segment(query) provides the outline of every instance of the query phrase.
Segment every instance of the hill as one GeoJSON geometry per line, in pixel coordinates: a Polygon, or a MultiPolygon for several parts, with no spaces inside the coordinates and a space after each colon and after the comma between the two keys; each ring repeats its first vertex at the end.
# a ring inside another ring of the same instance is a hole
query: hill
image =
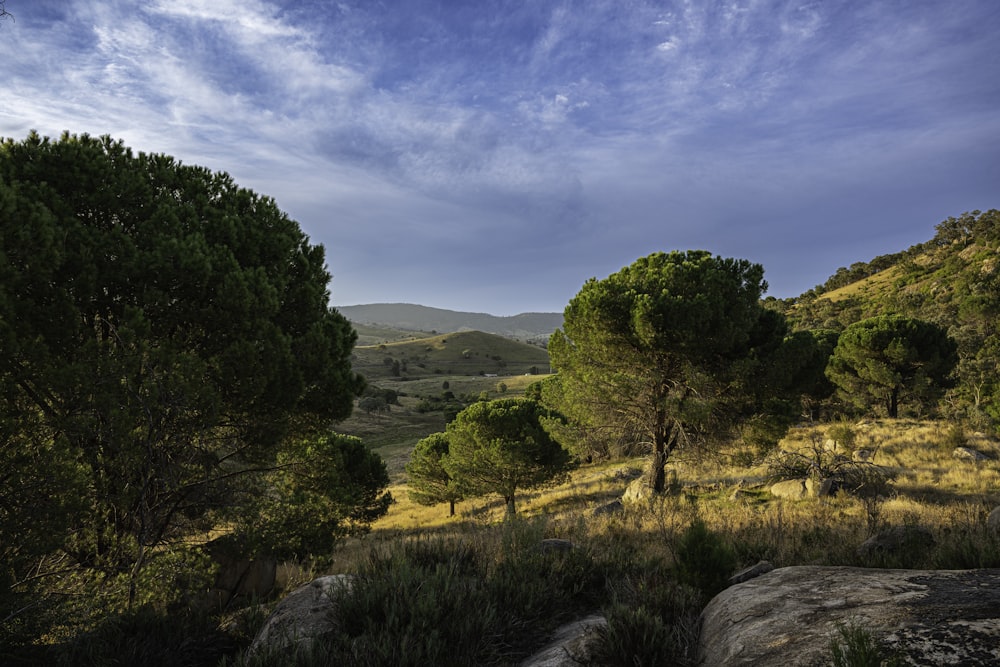
{"type": "Polygon", "coordinates": [[[548,373],[548,352],[542,347],[513,340],[499,335],[477,331],[463,331],[428,337],[374,345],[355,347],[351,368],[371,380],[396,377],[412,380],[427,376],[503,376],[548,373]]]}
{"type": "Polygon", "coordinates": [[[842,329],[854,322],[877,315],[893,313],[930,321],[949,329],[953,336],[959,337],[974,330],[984,337],[996,334],[996,317],[1000,312],[1000,211],[993,210],[983,213],[977,211],[946,220],[937,226],[937,233],[931,240],[895,254],[882,256],[841,269],[825,283],[795,299],[788,300],[781,306],[796,329],[842,329]]]}
{"type": "Polygon", "coordinates": [[[498,316],[482,313],[461,312],[410,304],[375,304],[348,306],[341,306],[336,309],[354,324],[397,330],[431,333],[469,331],[479,331],[515,339],[529,341],[547,340],[548,336],[562,325],[562,313],[524,313],[512,316],[498,316]]]}

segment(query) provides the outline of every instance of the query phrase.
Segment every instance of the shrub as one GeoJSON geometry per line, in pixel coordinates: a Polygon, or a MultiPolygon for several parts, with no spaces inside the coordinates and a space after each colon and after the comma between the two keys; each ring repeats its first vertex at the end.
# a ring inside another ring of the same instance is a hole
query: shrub
{"type": "Polygon", "coordinates": [[[839,638],[833,638],[830,643],[831,659],[834,667],[896,667],[904,664],[898,656],[888,654],[871,633],[862,626],[855,624],[839,626],[838,630],[839,638]]]}
{"type": "Polygon", "coordinates": [[[675,548],[675,567],[679,581],[701,591],[706,601],[728,586],[729,578],[738,566],[735,551],[720,535],[709,530],[703,520],[697,519],[680,535],[675,548]]]}

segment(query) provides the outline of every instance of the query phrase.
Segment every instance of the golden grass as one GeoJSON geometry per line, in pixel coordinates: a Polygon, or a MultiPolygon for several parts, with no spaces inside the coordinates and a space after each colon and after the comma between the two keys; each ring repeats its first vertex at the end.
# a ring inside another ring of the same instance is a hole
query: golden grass
{"type": "MultiPolygon", "coordinates": [[[[861,500],[842,494],[833,498],[786,501],[772,498],[767,492],[767,468],[763,465],[751,468],[729,466],[717,458],[677,456],[670,464],[683,486],[683,492],[618,514],[595,516],[592,511],[622,496],[632,473],[646,463],[642,458],[584,465],[573,471],[569,482],[554,487],[518,492],[517,503],[519,516],[546,520],[549,534],[613,548],[616,543],[637,546],[649,557],[670,560],[675,537],[696,517],[741,545],[741,558],[748,564],[765,557],[778,566],[808,563],[853,563],[855,547],[869,534],[869,510],[861,500]],[[733,493],[738,488],[747,491],[736,498],[733,493]]],[[[1000,464],[996,459],[976,464],[952,459],[948,424],[909,420],[877,420],[854,424],[855,447],[876,449],[875,463],[893,471],[895,495],[878,503],[881,524],[922,524],[944,539],[955,530],[983,530],[988,509],[1000,504],[1000,464]]],[[[502,522],[506,513],[502,500],[494,496],[458,502],[456,516],[449,517],[446,503],[426,508],[408,499],[404,475],[397,474],[391,490],[396,500],[386,516],[374,524],[367,538],[343,549],[344,558],[377,544],[407,537],[433,535],[450,536],[469,535],[502,522]]],[[[806,451],[826,442],[832,424],[793,429],[779,445],[785,451],[806,451]]],[[[1000,454],[1000,443],[981,437],[974,441],[980,450],[994,456],[1000,454]]]]}

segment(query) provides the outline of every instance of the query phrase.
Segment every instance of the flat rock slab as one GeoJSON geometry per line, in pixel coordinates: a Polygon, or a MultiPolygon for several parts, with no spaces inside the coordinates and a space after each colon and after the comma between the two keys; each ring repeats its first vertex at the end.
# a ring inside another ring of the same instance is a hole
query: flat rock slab
{"type": "Polygon", "coordinates": [[[831,664],[830,640],[840,637],[838,626],[853,625],[863,628],[890,651],[898,651],[908,665],[1000,665],[1000,570],[892,570],[840,567],[800,566],[781,568],[729,588],[715,597],[703,612],[698,664],[704,667],[724,667],[736,665],[780,665],[784,667],[808,667],[831,664]]]}

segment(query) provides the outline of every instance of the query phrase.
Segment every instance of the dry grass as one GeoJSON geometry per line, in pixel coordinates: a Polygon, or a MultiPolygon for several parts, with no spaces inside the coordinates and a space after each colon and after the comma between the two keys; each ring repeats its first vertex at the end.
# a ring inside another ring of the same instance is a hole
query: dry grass
{"type": "MultiPolygon", "coordinates": [[[[860,564],[855,549],[870,534],[870,507],[858,499],[844,494],[831,498],[788,501],[773,499],[767,491],[767,466],[735,467],[711,457],[678,457],[670,463],[683,487],[682,493],[616,514],[597,516],[592,511],[620,497],[634,472],[646,462],[636,459],[585,465],[573,471],[570,482],[550,488],[521,492],[517,499],[519,515],[546,521],[548,535],[568,538],[600,550],[627,544],[638,548],[650,558],[670,561],[677,534],[698,518],[731,542],[746,566],[765,558],[778,566],[798,564],[860,564]]],[[[985,520],[989,509],[1000,504],[1000,463],[995,459],[976,464],[953,459],[949,425],[936,422],[883,420],[847,425],[854,431],[854,448],[876,450],[875,463],[892,471],[894,495],[878,501],[879,525],[920,524],[929,528],[943,548],[959,534],[964,539],[987,539],[985,520]]],[[[398,474],[392,492],[397,501],[363,541],[343,547],[343,565],[360,549],[402,538],[422,535],[467,536],[503,522],[505,508],[499,498],[485,497],[458,503],[456,517],[449,517],[447,504],[425,507],[408,500],[404,477],[398,474]]],[[[792,429],[780,447],[787,451],[806,451],[825,444],[834,425],[792,429]]],[[[1000,453],[997,441],[975,436],[968,442],[993,457],[1000,453]]],[[[919,562],[929,566],[949,557],[939,549],[919,562]]]]}

